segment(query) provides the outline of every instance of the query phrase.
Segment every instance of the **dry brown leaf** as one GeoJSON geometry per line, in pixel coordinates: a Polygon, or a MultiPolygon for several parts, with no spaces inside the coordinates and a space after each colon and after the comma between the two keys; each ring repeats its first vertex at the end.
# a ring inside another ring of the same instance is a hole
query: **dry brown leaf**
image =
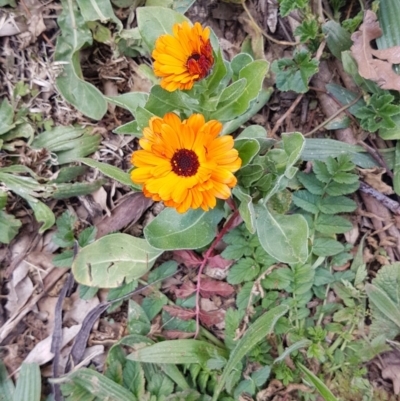
{"type": "Polygon", "coordinates": [[[371,47],[371,41],[381,36],[382,34],[376,14],[369,9],[365,14],[364,21],[359,30],[352,34],[353,45],[351,48],[352,55],[357,62],[360,75],[364,78],[369,79],[377,83],[381,88],[391,90],[400,90],[400,75],[397,75],[392,68],[394,64],[400,63],[400,45],[382,50],[376,50],[371,47]]]}
{"type": "Polygon", "coordinates": [[[385,183],[382,179],[382,175],[386,173],[386,169],[382,168],[377,167],[369,169],[359,169],[364,181],[379,192],[386,195],[390,195],[394,193],[393,188],[385,183]]]}

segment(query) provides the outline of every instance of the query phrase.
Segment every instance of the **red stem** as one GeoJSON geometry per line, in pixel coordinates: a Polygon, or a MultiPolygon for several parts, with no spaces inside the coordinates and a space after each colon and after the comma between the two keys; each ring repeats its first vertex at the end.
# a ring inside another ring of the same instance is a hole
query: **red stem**
{"type": "Polygon", "coordinates": [[[201,275],[207,263],[207,262],[216,246],[220,241],[224,235],[228,232],[235,220],[239,213],[237,208],[231,215],[228,220],[215,239],[205,254],[202,262],[199,268],[197,280],[196,293],[196,307],[195,311],[196,317],[196,329],[195,338],[197,338],[199,332],[200,324],[199,320],[200,314],[200,299],[201,279],[201,275]]]}

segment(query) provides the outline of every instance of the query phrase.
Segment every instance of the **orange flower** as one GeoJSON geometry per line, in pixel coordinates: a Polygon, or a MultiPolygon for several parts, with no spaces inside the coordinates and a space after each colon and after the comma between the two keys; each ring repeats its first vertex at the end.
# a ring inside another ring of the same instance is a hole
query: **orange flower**
{"type": "Polygon", "coordinates": [[[222,127],[221,123],[215,120],[206,122],[202,114],[193,114],[187,120],[181,121],[179,117],[173,113],[167,113],[164,118],[154,117],[149,121],[149,127],[144,129],[144,135],[139,142],[142,149],[134,152],[131,161],[136,168],[131,173],[132,182],[143,184],[143,193],[156,201],[164,201],[165,205],[176,209],[179,213],[184,213],[190,208],[196,209],[200,207],[206,211],[216,206],[216,198],[227,199],[232,194],[230,189],[236,185],[237,180],[233,173],[240,168],[241,162],[237,150],[233,148],[234,142],[232,137],[228,135],[218,137],[222,127]]]}
{"type": "Polygon", "coordinates": [[[154,71],[156,75],[162,78],[161,83],[161,87],[170,92],[177,90],[190,90],[193,86],[195,82],[204,78],[208,75],[214,63],[214,61],[211,44],[209,38],[210,32],[209,28],[203,29],[201,25],[197,22],[192,28],[187,21],[173,26],[173,35],[166,34],[159,37],[156,42],[152,56],[154,60],[154,71]]]}

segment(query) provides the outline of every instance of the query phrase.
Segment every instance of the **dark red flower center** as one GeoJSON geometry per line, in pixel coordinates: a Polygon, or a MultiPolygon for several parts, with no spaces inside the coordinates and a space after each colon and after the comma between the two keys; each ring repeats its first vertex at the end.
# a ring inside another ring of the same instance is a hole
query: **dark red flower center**
{"type": "Polygon", "coordinates": [[[191,150],[185,149],[180,149],[175,152],[171,160],[172,171],[176,173],[177,175],[185,177],[189,177],[195,175],[200,165],[198,158],[195,152],[191,150]]]}
{"type": "Polygon", "coordinates": [[[214,59],[213,57],[211,44],[209,40],[205,41],[207,42],[203,42],[200,49],[200,53],[194,53],[188,58],[187,62],[187,66],[188,70],[191,75],[199,75],[199,79],[203,79],[209,74],[214,63],[214,59]]]}

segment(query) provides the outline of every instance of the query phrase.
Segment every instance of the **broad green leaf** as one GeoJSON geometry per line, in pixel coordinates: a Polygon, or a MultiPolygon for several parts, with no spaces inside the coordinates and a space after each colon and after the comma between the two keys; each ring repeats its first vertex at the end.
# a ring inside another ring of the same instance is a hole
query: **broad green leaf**
{"type": "Polygon", "coordinates": [[[178,109],[186,109],[193,108],[197,106],[198,102],[188,97],[184,98],[182,93],[180,91],[176,91],[170,92],[164,89],[159,85],[154,85],[151,89],[149,97],[147,102],[145,106],[146,110],[160,117],[164,117],[165,113],[171,112],[178,109]]]}
{"type": "Polygon", "coordinates": [[[320,237],[315,239],[313,244],[312,253],[318,256],[322,256],[323,257],[328,256],[332,256],[344,251],[344,246],[339,242],[330,238],[320,237]]]}
{"type": "Polygon", "coordinates": [[[313,75],[318,72],[318,66],[319,62],[315,59],[311,59],[311,54],[306,50],[301,50],[293,55],[293,58],[284,58],[276,60],[272,63],[271,69],[276,75],[276,84],[279,90],[284,91],[294,91],[298,93],[305,93],[308,89],[308,82],[313,75]]]}
{"type": "Polygon", "coordinates": [[[257,140],[253,139],[236,139],[234,143],[235,150],[236,149],[239,153],[239,157],[241,158],[242,162],[242,167],[243,167],[247,166],[258,153],[260,149],[260,146],[257,140]]]}
{"type": "Polygon", "coordinates": [[[329,139],[325,139],[307,138],[305,141],[305,145],[301,156],[303,160],[310,161],[318,160],[323,161],[330,156],[337,157],[341,154],[350,154],[353,163],[363,168],[371,168],[377,166],[376,162],[370,155],[365,153],[365,151],[361,146],[348,144],[344,143],[345,142],[329,139]]]}
{"type": "Polygon", "coordinates": [[[400,328],[400,316],[399,305],[394,303],[391,299],[385,292],[384,290],[372,284],[367,283],[365,286],[365,289],[369,298],[370,302],[372,302],[380,311],[382,313],[393,322],[400,328]]]}
{"type": "Polygon", "coordinates": [[[288,311],[288,307],[285,305],[280,305],[270,310],[261,316],[253,323],[249,327],[241,339],[237,343],[236,347],[231,351],[229,359],[214,391],[212,401],[217,401],[219,396],[225,385],[227,379],[232,370],[233,370],[242,359],[245,356],[263,339],[269,334],[273,332],[274,327],[279,318],[283,316],[288,311]]]}
{"type": "Polygon", "coordinates": [[[121,135],[132,135],[138,137],[142,137],[142,133],[139,128],[138,125],[137,121],[131,121],[118,127],[112,131],[113,133],[121,135]]]}
{"type": "Polygon", "coordinates": [[[74,127],[58,126],[60,127],[55,127],[38,135],[32,143],[31,146],[35,149],[47,148],[51,152],[56,154],[57,158],[52,162],[55,164],[64,164],[75,161],[78,158],[87,156],[97,150],[101,140],[101,136],[99,134],[91,135],[91,128],[74,127]]]}
{"type": "Polygon", "coordinates": [[[304,263],[308,257],[308,242],[309,230],[307,222],[302,215],[284,215],[272,214],[266,206],[255,205],[256,217],[256,226],[260,242],[265,251],[276,259],[284,263],[304,263]]]}
{"type": "Polygon", "coordinates": [[[42,202],[35,199],[28,201],[28,202],[34,213],[35,219],[39,222],[44,224],[39,228],[39,233],[42,233],[53,226],[55,223],[55,216],[51,209],[46,205],[42,202]]]}
{"type": "Polygon", "coordinates": [[[394,190],[397,195],[400,195],[400,141],[397,141],[395,151],[395,160],[393,172],[394,174],[393,184],[394,190]]]}
{"type": "Polygon", "coordinates": [[[357,204],[351,199],[347,197],[343,196],[327,196],[320,199],[318,203],[318,207],[321,212],[327,214],[348,213],[352,212],[357,208],[357,204]]]}
{"type": "Polygon", "coordinates": [[[311,194],[316,195],[323,195],[324,191],[325,184],[321,182],[321,181],[317,179],[315,174],[311,172],[309,173],[305,173],[301,171],[298,173],[296,177],[300,182],[311,194]]]}
{"type": "Polygon", "coordinates": [[[320,198],[319,196],[314,195],[308,191],[306,190],[301,190],[293,193],[292,199],[294,204],[304,210],[310,213],[315,214],[319,212],[318,206],[317,205],[320,198]]]}
{"type": "Polygon", "coordinates": [[[16,219],[13,215],[9,214],[4,211],[0,210],[0,243],[9,244],[12,240],[17,234],[22,224],[20,220],[16,219]]]}
{"type": "Polygon", "coordinates": [[[244,192],[238,185],[232,191],[233,195],[237,197],[240,201],[239,210],[240,215],[244,222],[248,231],[253,234],[256,232],[255,211],[254,209],[252,197],[244,192]]]}
{"type": "Polygon", "coordinates": [[[266,150],[270,149],[276,142],[275,140],[267,137],[267,132],[264,127],[257,125],[250,125],[243,130],[236,138],[236,140],[243,139],[255,139],[259,142],[260,146],[260,153],[262,154],[266,152],[266,150]]]}
{"type": "Polygon", "coordinates": [[[273,92],[273,88],[269,88],[267,89],[261,89],[260,93],[255,101],[251,103],[250,108],[244,113],[240,116],[226,122],[223,128],[222,135],[229,134],[233,132],[246,122],[260,110],[261,110],[270,98],[273,92]]]}
{"type": "Polygon", "coordinates": [[[229,284],[240,284],[244,282],[253,280],[257,277],[260,271],[260,266],[251,258],[240,258],[229,270],[227,280],[229,284]]]}
{"type": "Polygon", "coordinates": [[[283,190],[286,185],[285,181],[288,179],[292,179],[297,172],[297,168],[294,167],[295,163],[299,160],[303,150],[305,142],[305,140],[302,134],[298,132],[291,133],[282,133],[282,143],[283,151],[278,149],[274,149],[268,153],[268,155],[273,153],[276,150],[280,153],[274,153],[280,157],[282,156],[286,159],[283,174],[277,177],[273,186],[267,193],[263,200],[264,205],[279,191],[283,190]]]}
{"type": "Polygon", "coordinates": [[[95,21],[99,20],[100,22],[105,23],[111,21],[117,25],[119,31],[121,31],[123,27],[121,22],[115,15],[111,4],[109,0],[77,0],[82,16],[86,22],[89,21],[95,21]]]}
{"type": "Polygon", "coordinates": [[[326,385],[313,373],[303,365],[299,363],[297,365],[301,371],[305,374],[307,378],[315,387],[324,399],[326,401],[339,401],[332,393],[326,385]]]}
{"type": "Polygon", "coordinates": [[[233,58],[231,62],[231,66],[234,76],[238,76],[241,70],[249,64],[254,61],[252,57],[248,54],[244,53],[240,53],[233,57],[233,58]]]}
{"type": "Polygon", "coordinates": [[[380,3],[377,14],[379,22],[379,25],[382,30],[382,35],[375,40],[379,49],[385,49],[391,47],[400,45],[400,29],[397,22],[396,16],[398,16],[400,12],[400,4],[395,0],[385,0],[380,3]]]}
{"type": "MultiPolygon", "coordinates": [[[[347,105],[356,100],[359,95],[358,94],[347,89],[337,84],[332,83],[326,85],[327,91],[343,105],[347,105]]],[[[355,114],[359,110],[366,106],[365,100],[361,98],[355,104],[351,106],[347,109],[350,113],[355,114]]]]}
{"type": "Polygon", "coordinates": [[[81,158],[76,160],[85,164],[91,167],[96,168],[102,173],[108,177],[114,179],[124,185],[132,187],[138,190],[142,189],[141,187],[133,183],[130,178],[129,174],[118,168],[109,164],[104,163],[88,158],[81,158]]]}
{"type": "Polygon", "coordinates": [[[155,115],[146,109],[140,106],[138,106],[136,110],[136,119],[138,127],[141,130],[149,126],[149,121],[152,117],[156,116],[155,115]]]}
{"type": "Polygon", "coordinates": [[[237,174],[238,182],[245,188],[249,188],[254,184],[260,180],[265,172],[265,170],[261,165],[257,164],[251,164],[241,168],[237,174]]]}
{"type": "Polygon", "coordinates": [[[129,93],[122,94],[118,96],[110,96],[104,98],[110,103],[116,105],[130,111],[133,116],[137,115],[136,114],[136,110],[139,106],[144,107],[148,99],[149,94],[142,92],[127,92],[129,93]]]}
{"type": "Polygon", "coordinates": [[[14,400],[23,401],[41,401],[41,377],[39,365],[35,363],[28,364],[23,362],[20,372],[14,394],[14,400]]]}
{"type": "Polygon", "coordinates": [[[210,40],[212,45],[214,49],[214,65],[211,72],[210,76],[205,80],[209,94],[218,93],[217,89],[221,87],[225,88],[231,75],[230,67],[228,62],[224,60],[221,49],[219,47],[218,43],[218,39],[211,30],[210,40]]]}
{"type": "Polygon", "coordinates": [[[163,252],[148,245],[146,240],[125,234],[121,234],[117,233],[106,236],[100,239],[80,250],[72,266],[72,271],[77,282],[85,285],[106,288],[117,287],[141,277],[150,270],[158,256],[163,252]]]}
{"type": "Polygon", "coordinates": [[[0,401],[14,401],[14,396],[15,388],[13,382],[9,377],[7,370],[3,362],[1,360],[0,362],[0,401]]]}
{"type": "Polygon", "coordinates": [[[223,90],[220,96],[218,105],[222,106],[225,103],[230,103],[238,97],[243,91],[245,87],[247,82],[245,78],[241,78],[227,87],[223,90]]]}
{"type": "Polygon", "coordinates": [[[317,218],[315,222],[315,229],[321,233],[329,235],[334,234],[345,233],[351,230],[353,226],[352,226],[351,222],[344,218],[340,216],[330,215],[324,214],[320,214],[317,218]]]}
{"type": "Polygon", "coordinates": [[[74,196],[82,196],[90,194],[96,191],[104,185],[106,181],[105,179],[99,179],[92,182],[82,182],[68,183],[58,184],[55,189],[52,195],[55,199],[65,199],[70,198],[74,196]]]}
{"type": "Polygon", "coordinates": [[[250,106],[250,103],[257,98],[262,88],[262,84],[268,70],[269,65],[267,61],[263,60],[256,60],[249,64],[240,71],[239,75],[239,79],[246,78],[246,85],[241,95],[231,102],[218,108],[211,116],[212,119],[216,119],[220,121],[229,121],[236,117],[237,117],[246,112],[250,106]]]}
{"type": "Polygon", "coordinates": [[[313,19],[309,20],[305,20],[298,26],[297,27],[294,32],[294,36],[299,36],[302,43],[304,43],[314,39],[317,37],[319,29],[318,23],[316,19],[313,19]]]}
{"type": "Polygon", "coordinates": [[[212,241],[216,232],[217,225],[223,216],[223,211],[218,207],[206,212],[200,209],[195,210],[191,209],[187,212],[183,214],[178,213],[175,209],[169,208],[164,209],[156,218],[145,227],[144,234],[149,244],[156,248],[165,250],[186,249],[195,249],[203,247],[212,241]]]}
{"type": "Polygon", "coordinates": [[[102,401],[112,400],[137,401],[136,397],[128,390],[105,376],[92,369],[84,368],[80,368],[80,369],[71,374],[66,377],[66,380],[71,381],[81,386],[102,401]]]}
{"type": "Polygon", "coordinates": [[[356,181],[351,184],[347,184],[334,182],[330,182],[326,189],[327,194],[331,195],[332,196],[337,196],[350,194],[356,191],[359,187],[359,181],[356,181]]]}
{"type": "Polygon", "coordinates": [[[353,43],[350,37],[350,33],[346,30],[336,21],[331,20],[326,23],[322,25],[322,30],[325,35],[326,41],[330,51],[337,59],[341,60],[341,53],[344,51],[349,50],[353,43]]]}
{"type": "Polygon", "coordinates": [[[129,334],[148,335],[151,327],[151,323],[142,307],[133,300],[129,300],[128,313],[128,322],[127,326],[129,334]]]}
{"type": "Polygon", "coordinates": [[[195,0],[174,0],[172,6],[175,11],[182,14],[185,14],[188,10],[195,2],[195,0]]]}
{"type": "Polygon", "coordinates": [[[181,23],[185,21],[191,22],[184,16],[176,11],[161,7],[140,7],[136,10],[136,14],[139,30],[143,40],[151,52],[154,49],[155,43],[158,37],[165,34],[172,34],[172,28],[175,23],[181,23]]]}
{"type": "Polygon", "coordinates": [[[96,120],[100,120],[107,111],[107,103],[102,94],[96,87],[82,79],[82,74],[79,62],[79,51],[86,45],[92,43],[92,36],[75,4],[72,0],[62,0],[62,12],[58,18],[58,23],[61,30],[61,36],[58,37],[56,48],[54,55],[54,61],[62,63],[63,69],[62,73],[56,78],[56,84],[57,88],[63,97],[85,115],[96,120]]]}
{"type": "Polygon", "coordinates": [[[48,183],[53,184],[53,183],[57,184],[62,183],[66,183],[72,181],[76,179],[80,176],[84,174],[89,170],[86,166],[65,166],[61,168],[60,169],[57,176],[58,177],[48,183]]]}
{"type": "Polygon", "coordinates": [[[227,358],[227,351],[207,342],[203,341],[188,339],[181,339],[179,340],[163,341],[144,348],[141,348],[128,355],[128,358],[139,362],[163,364],[180,364],[205,363],[216,354],[227,358]]]}
{"type": "Polygon", "coordinates": [[[1,103],[0,106],[0,135],[2,135],[6,133],[15,127],[15,123],[13,122],[14,118],[14,112],[13,108],[6,98],[4,98],[1,103]]]}
{"type": "Polygon", "coordinates": [[[0,189],[0,210],[4,208],[6,206],[7,202],[7,197],[8,199],[7,192],[5,191],[0,189]]]}

